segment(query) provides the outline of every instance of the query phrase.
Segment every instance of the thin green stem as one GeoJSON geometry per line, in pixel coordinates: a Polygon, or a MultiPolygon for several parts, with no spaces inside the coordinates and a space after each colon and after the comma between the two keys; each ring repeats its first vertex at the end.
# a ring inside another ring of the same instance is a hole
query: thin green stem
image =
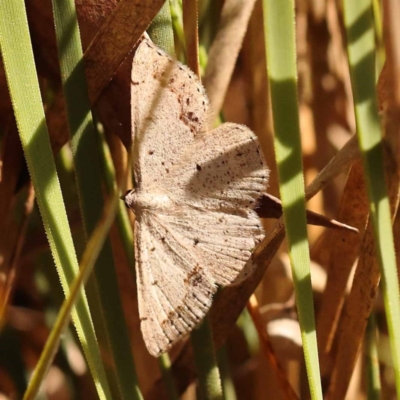
{"type": "Polygon", "coordinates": [[[208,400],[219,400],[224,398],[222,390],[221,380],[216,357],[212,335],[211,325],[209,319],[206,317],[200,325],[200,326],[192,331],[190,336],[193,350],[196,368],[198,376],[199,387],[201,399],[208,400]]]}
{"type": "Polygon", "coordinates": [[[270,88],[275,136],[274,141],[283,211],[296,297],[297,308],[302,338],[307,375],[312,399],[322,399],[322,393],[316,336],[314,314],[313,295],[310,271],[310,259],[307,232],[304,184],[297,90],[297,75],[295,29],[295,11],[294,0],[287,1],[263,0],[265,36],[269,84],[270,88]]]}

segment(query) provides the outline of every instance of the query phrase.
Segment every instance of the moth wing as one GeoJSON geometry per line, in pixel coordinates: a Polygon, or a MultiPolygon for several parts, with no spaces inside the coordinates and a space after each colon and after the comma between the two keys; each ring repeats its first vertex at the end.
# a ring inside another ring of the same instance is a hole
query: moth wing
{"type": "Polygon", "coordinates": [[[264,162],[263,155],[254,133],[246,126],[230,123],[225,123],[210,133],[199,136],[187,149],[177,164],[164,180],[165,191],[169,191],[171,195],[178,203],[191,205],[199,209],[212,211],[213,210],[231,213],[240,212],[244,209],[253,207],[267,187],[269,171],[264,162]]]}
{"type": "Polygon", "coordinates": [[[131,110],[134,157],[134,169],[137,188],[143,187],[147,190],[152,185],[157,186],[168,173],[171,168],[181,156],[184,149],[192,143],[197,132],[203,131],[206,123],[208,100],[203,87],[195,74],[186,67],[170,57],[156,46],[148,39],[143,39],[136,51],[133,61],[131,75],[131,110]]]}
{"type": "Polygon", "coordinates": [[[136,269],[137,277],[139,312],[143,337],[150,353],[155,356],[168,350],[172,345],[195,327],[203,318],[211,306],[212,296],[216,292],[216,287],[212,279],[190,250],[180,234],[160,220],[158,215],[144,212],[136,219],[135,227],[136,269]]]}
{"type": "Polygon", "coordinates": [[[264,235],[263,227],[257,213],[251,209],[244,209],[234,213],[225,212],[225,210],[205,210],[189,206],[180,206],[179,211],[157,215],[163,226],[167,227],[171,235],[177,239],[200,267],[205,270],[207,276],[211,278],[213,283],[220,285],[228,285],[239,279],[245,279],[252,269],[251,256],[252,252],[264,235]]]}

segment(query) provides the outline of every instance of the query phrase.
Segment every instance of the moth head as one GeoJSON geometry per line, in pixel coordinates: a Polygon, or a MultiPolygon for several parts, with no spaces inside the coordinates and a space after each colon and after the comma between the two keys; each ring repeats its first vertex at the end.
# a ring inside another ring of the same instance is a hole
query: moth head
{"type": "Polygon", "coordinates": [[[121,198],[124,202],[127,208],[133,208],[133,203],[135,191],[134,189],[133,189],[126,191],[125,195],[121,196],[121,198]]]}

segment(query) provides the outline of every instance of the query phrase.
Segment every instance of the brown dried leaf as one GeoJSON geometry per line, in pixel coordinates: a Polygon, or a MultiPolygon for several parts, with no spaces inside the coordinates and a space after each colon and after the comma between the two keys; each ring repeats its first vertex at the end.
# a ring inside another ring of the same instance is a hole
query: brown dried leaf
{"type": "Polygon", "coordinates": [[[340,209],[338,218],[346,223],[356,227],[361,232],[358,236],[346,231],[333,231],[330,237],[330,259],[328,270],[327,282],[323,296],[321,307],[319,311],[317,327],[320,360],[322,373],[330,373],[328,366],[332,342],[336,332],[337,325],[343,305],[345,297],[347,284],[352,267],[359,253],[360,244],[363,236],[369,212],[369,204],[364,181],[362,163],[359,161],[354,163],[349,174],[344,192],[342,197],[340,209]]]}
{"type": "Polygon", "coordinates": [[[144,2],[140,0],[122,0],[102,26],[89,46],[84,55],[89,91],[89,96],[93,105],[95,103],[100,94],[110,81],[117,70],[151,22],[164,3],[164,0],[153,0],[144,2]]]}
{"type": "MultiPolygon", "coordinates": [[[[345,307],[339,327],[340,336],[337,350],[335,363],[332,375],[332,380],[326,397],[331,399],[344,398],[362,343],[367,322],[376,298],[380,277],[380,270],[377,258],[372,224],[369,222],[362,245],[359,259],[351,291],[345,307]]],[[[383,112],[384,130],[385,136],[383,143],[386,180],[393,221],[398,208],[399,200],[400,179],[399,175],[400,155],[398,151],[400,144],[400,119],[395,102],[391,101],[394,97],[390,92],[394,89],[389,86],[382,87],[382,82],[390,81],[390,69],[383,68],[378,90],[381,94],[380,105],[383,112]]]]}
{"type": "Polygon", "coordinates": [[[331,378],[330,386],[326,398],[329,399],[336,399],[345,397],[350,380],[363,339],[366,325],[377,294],[380,277],[380,272],[375,250],[373,230],[371,223],[369,223],[364,238],[359,260],[350,295],[346,303],[342,319],[339,326],[339,333],[340,337],[336,354],[336,359],[331,378]]]}

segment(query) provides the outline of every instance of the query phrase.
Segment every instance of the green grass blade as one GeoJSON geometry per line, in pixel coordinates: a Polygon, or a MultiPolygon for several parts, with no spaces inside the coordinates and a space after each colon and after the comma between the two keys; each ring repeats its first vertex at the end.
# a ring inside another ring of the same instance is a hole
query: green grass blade
{"type": "MultiPolygon", "coordinates": [[[[48,134],[36,71],[27,20],[24,1],[19,0],[0,1],[0,38],[1,50],[9,88],[22,145],[35,191],[39,208],[57,270],[65,295],[69,295],[69,287],[78,271],[78,264],[61,191],[48,134]]],[[[72,318],[94,379],[98,394],[100,398],[109,398],[109,391],[90,314],[85,296],[83,294],[72,313],[72,318]]]]}
{"type": "Polygon", "coordinates": [[[169,0],[167,0],[161,8],[149,27],[148,32],[154,43],[155,43],[168,54],[175,55],[174,38],[172,27],[172,19],[170,9],[170,4],[169,0]]]}
{"type": "Polygon", "coordinates": [[[266,40],[268,75],[270,85],[275,135],[274,141],[284,218],[287,236],[295,290],[297,307],[302,337],[307,372],[311,395],[312,399],[322,399],[322,394],[315,327],[314,312],[310,271],[310,260],[307,236],[304,182],[302,170],[302,159],[297,97],[297,78],[296,61],[294,0],[286,1],[264,0],[264,21],[266,40]]]}
{"type": "MultiPolygon", "coordinates": [[[[74,0],[53,0],[53,8],[64,93],[66,101],[72,148],[74,159],[78,190],[84,227],[87,237],[92,233],[101,214],[104,203],[102,191],[102,184],[100,156],[98,151],[99,147],[90,109],[90,104],[84,69],[82,48],[74,0]]],[[[101,313],[100,318],[95,320],[101,323],[100,329],[104,330],[104,339],[109,341],[108,346],[111,350],[113,357],[114,368],[109,370],[119,396],[123,399],[142,399],[138,384],[131,349],[130,343],[121,302],[110,241],[107,239],[100,253],[94,272],[95,298],[96,303],[101,304],[101,313]]]]}
{"type": "Polygon", "coordinates": [[[383,162],[382,139],[377,103],[375,84],[375,41],[373,17],[371,0],[363,0],[356,2],[344,0],[344,13],[347,38],[348,55],[355,107],[355,112],[359,144],[362,154],[370,204],[370,209],[374,230],[375,243],[382,274],[382,287],[389,332],[395,376],[397,394],[400,398],[400,297],[389,200],[386,186],[383,162]]]}
{"type": "Polygon", "coordinates": [[[223,399],[222,386],[220,377],[220,373],[218,368],[211,330],[210,321],[207,316],[200,325],[192,331],[190,336],[198,378],[200,394],[200,399],[215,400],[223,399]]]}
{"type": "Polygon", "coordinates": [[[242,332],[247,345],[247,348],[251,356],[255,356],[260,350],[260,343],[258,333],[255,327],[247,308],[244,308],[238,319],[236,323],[238,327],[242,332]]]}
{"type": "Polygon", "coordinates": [[[92,271],[97,258],[105,241],[114,219],[119,200],[119,193],[115,193],[107,206],[105,207],[102,218],[93,233],[88,243],[82,258],[79,273],[75,278],[70,288],[70,293],[63,303],[52,330],[47,340],[39,361],[26,392],[25,391],[24,400],[32,400],[36,398],[41,384],[51,364],[59,345],[60,338],[65,330],[70,319],[71,310],[82,292],[81,289],[87,280],[92,271]]]}
{"type": "Polygon", "coordinates": [[[366,362],[367,376],[367,398],[370,400],[378,400],[382,398],[380,378],[379,358],[377,346],[376,324],[375,315],[371,314],[368,322],[366,336],[366,354],[367,358],[366,362]]]}
{"type": "Polygon", "coordinates": [[[218,364],[220,368],[221,380],[223,392],[226,399],[233,400],[237,399],[235,387],[231,369],[230,364],[229,356],[227,347],[226,343],[218,349],[217,354],[218,364]]]}

